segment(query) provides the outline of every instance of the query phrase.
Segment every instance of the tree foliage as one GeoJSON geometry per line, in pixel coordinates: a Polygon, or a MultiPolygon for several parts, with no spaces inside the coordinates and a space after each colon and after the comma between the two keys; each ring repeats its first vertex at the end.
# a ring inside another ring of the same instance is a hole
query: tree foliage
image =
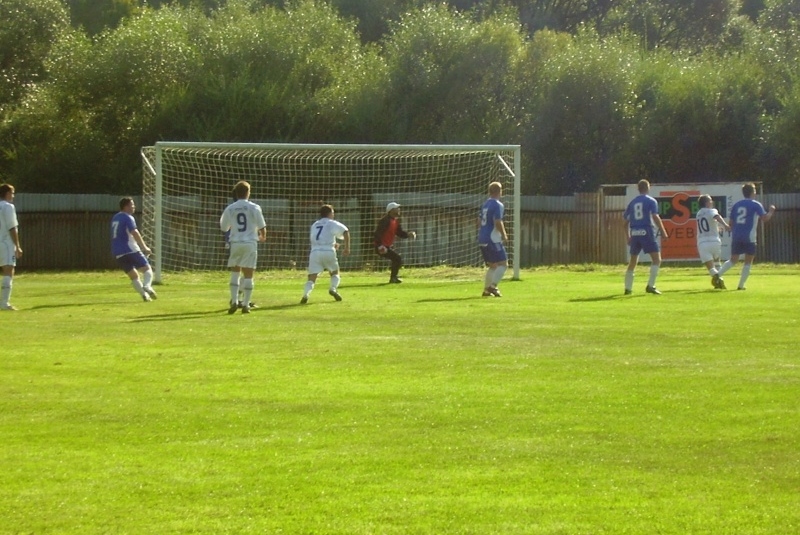
{"type": "Polygon", "coordinates": [[[160,140],[405,143],[520,143],[523,149],[523,190],[527,193],[565,194],[596,189],[601,184],[630,183],[645,175],[656,181],[762,180],[771,192],[800,189],[800,43],[797,0],[713,0],[705,3],[686,0],[456,0],[435,3],[422,0],[155,0],[68,0],[69,12],[59,0],[0,0],[0,173],[25,191],[134,193],[140,186],[139,147],[160,140]]]}

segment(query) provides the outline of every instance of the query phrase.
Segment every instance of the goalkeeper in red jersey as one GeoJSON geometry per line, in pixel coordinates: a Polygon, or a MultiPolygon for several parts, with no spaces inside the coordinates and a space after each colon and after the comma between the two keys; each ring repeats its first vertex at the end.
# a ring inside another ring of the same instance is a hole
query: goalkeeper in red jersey
{"type": "Polygon", "coordinates": [[[401,205],[395,202],[390,202],[386,208],[386,213],[378,222],[374,235],[374,245],[377,254],[391,262],[390,278],[389,283],[400,283],[402,282],[398,275],[402,262],[402,258],[393,248],[395,237],[406,239],[415,239],[417,234],[413,231],[406,232],[402,227],[399,218],[401,205]]]}

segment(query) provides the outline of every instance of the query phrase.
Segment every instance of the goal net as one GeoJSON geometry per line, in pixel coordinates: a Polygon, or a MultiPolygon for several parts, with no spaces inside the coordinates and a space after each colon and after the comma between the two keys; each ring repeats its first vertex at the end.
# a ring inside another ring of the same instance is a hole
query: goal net
{"type": "Polygon", "coordinates": [[[143,171],[142,234],[154,252],[156,282],[167,272],[185,270],[222,270],[227,264],[227,248],[218,223],[223,210],[232,200],[232,188],[239,179],[251,183],[251,200],[261,206],[267,223],[267,242],[259,245],[258,269],[305,269],[309,250],[308,228],[317,219],[320,204],[333,204],[337,219],[349,227],[351,235],[351,255],[339,259],[343,270],[386,270],[389,263],[376,255],[372,246],[374,229],[389,202],[400,202],[402,228],[418,233],[415,241],[397,239],[395,245],[406,266],[483,266],[477,242],[477,219],[490,182],[497,181],[504,185],[505,222],[509,235],[508,251],[515,278],[519,275],[518,255],[520,146],[495,146],[254,144],[161,142],[142,149],[143,171]]]}

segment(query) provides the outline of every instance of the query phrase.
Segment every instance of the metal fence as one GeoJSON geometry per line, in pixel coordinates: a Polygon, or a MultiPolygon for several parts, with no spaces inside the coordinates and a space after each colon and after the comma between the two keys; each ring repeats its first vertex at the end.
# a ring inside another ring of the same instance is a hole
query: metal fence
{"type": "MultiPolygon", "coordinates": [[[[626,199],[622,196],[604,196],[594,193],[584,193],[568,197],[531,196],[521,198],[520,259],[522,268],[542,265],[591,263],[606,264],[621,264],[626,262],[626,247],[625,228],[622,217],[626,199]]],[[[110,254],[110,219],[118,210],[119,197],[106,195],[55,195],[18,193],[16,199],[24,255],[18,263],[18,270],[82,270],[113,269],[117,266],[110,254]]],[[[764,226],[763,238],[759,244],[758,261],[780,263],[800,263],[800,193],[790,194],[769,194],[758,197],[764,205],[774,204],[779,208],[773,219],[764,226]]]]}

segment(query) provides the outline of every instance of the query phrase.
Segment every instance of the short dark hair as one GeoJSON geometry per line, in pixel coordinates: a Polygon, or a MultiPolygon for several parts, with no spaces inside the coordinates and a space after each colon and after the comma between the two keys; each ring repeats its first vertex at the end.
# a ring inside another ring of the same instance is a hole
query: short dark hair
{"type": "Polygon", "coordinates": [[[742,186],[742,192],[744,197],[747,198],[753,197],[751,196],[756,193],[756,187],[754,183],[747,183],[742,186]]]}
{"type": "Polygon", "coordinates": [[[708,206],[708,202],[712,200],[709,194],[702,194],[698,199],[699,206],[704,208],[704,207],[708,206]]]}
{"type": "Polygon", "coordinates": [[[10,184],[4,183],[0,185],[0,198],[5,198],[6,195],[10,192],[14,192],[16,188],[10,184]]]}
{"type": "Polygon", "coordinates": [[[323,217],[327,217],[334,212],[334,209],[332,205],[328,204],[325,204],[320,207],[320,216],[323,217]]]}
{"type": "Polygon", "coordinates": [[[132,197],[122,197],[119,202],[119,206],[120,210],[122,210],[127,206],[134,202],[133,201],[132,197]]]}

